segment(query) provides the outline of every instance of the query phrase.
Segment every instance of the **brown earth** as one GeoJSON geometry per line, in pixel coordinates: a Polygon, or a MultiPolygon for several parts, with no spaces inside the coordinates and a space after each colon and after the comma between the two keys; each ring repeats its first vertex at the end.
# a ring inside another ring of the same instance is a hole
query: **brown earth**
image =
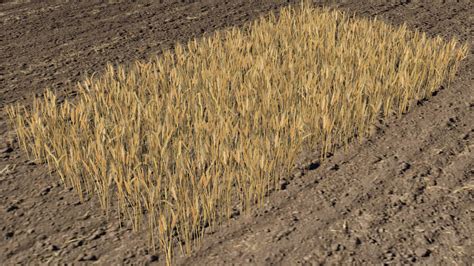
{"type": "MultiPolygon", "coordinates": [[[[315,1],[317,5],[338,7],[363,16],[378,16],[392,24],[407,23],[410,27],[447,38],[456,37],[471,44],[471,49],[454,82],[427,101],[421,102],[401,119],[394,119],[375,128],[373,137],[339,151],[320,164],[309,153],[301,170],[282,184],[283,190],[270,194],[263,208],[252,211],[251,215],[242,215],[208,234],[189,259],[178,255],[177,264],[243,264],[354,263],[358,264],[405,263],[471,265],[474,261],[473,233],[474,229],[474,93],[473,57],[474,5],[469,1],[390,1],[386,2],[349,0],[345,1],[315,1]]],[[[28,104],[33,94],[41,94],[47,86],[64,95],[72,95],[70,88],[85,75],[101,71],[107,62],[128,63],[136,59],[144,59],[172,46],[177,41],[182,41],[232,25],[239,25],[271,10],[276,10],[289,1],[211,0],[197,1],[143,1],[111,1],[107,4],[97,1],[0,1],[0,109],[11,103],[28,104]]],[[[13,133],[6,123],[6,114],[2,111],[0,118],[0,264],[95,261],[100,264],[165,262],[161,255],[148,249],[145,233],[133,233],[127,224],[121,227],[113,215],[108,219],[102,215],[96,197],[80,203],[76,194],[59,183],[59,179],[43,165],[35,165],[19,148],[13,133]]]]}

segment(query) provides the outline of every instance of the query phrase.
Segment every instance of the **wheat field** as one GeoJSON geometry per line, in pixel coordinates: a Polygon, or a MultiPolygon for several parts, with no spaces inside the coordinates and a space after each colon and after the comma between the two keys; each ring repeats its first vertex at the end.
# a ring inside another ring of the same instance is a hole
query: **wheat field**
{"type": "Polygon", "coordinates": [[[131,67],[109,65],[103,74],[91,77],[77,85],[78,97],[59,103],[53,91],[47,90],[44,97],[35,98],[31,109],[18,105],[10,106],[7,111],[22,148],[34,159],[48,164],[67,186],[73,187],[82,199],[86,195],[97,195],[103,210],[107,213],[113,208],[137,230],[148,229],[151,246],[160,248],[166,254],[167,262],[171,264],[174,247],[178,246],[185,253],[190,253],[194,242],[202,238],[206,227],[213,227],[229,218],[235,210],[245,211],[255,204],[259,204],[270,190],[277,189],[279,180],[290,174],[297,156],[303,147],[320,151],[321,157],[334,149],[369,134],[369,128],[379,119],[403,114],[417,101],[428,97],[443,84],[447,84],[454,76],[461,60],[466,56],[468,47],[454,40],[446,41],[439,37],[431,38],[420,32],[408,30],[406,26],[395,27],[374,19],[358,18],[336,10],[314,8],[307,4],[281,9],[278,15],[271,14],[239,28],[231,28],[181,44],[146,62],[137,62],[131,67]]]}

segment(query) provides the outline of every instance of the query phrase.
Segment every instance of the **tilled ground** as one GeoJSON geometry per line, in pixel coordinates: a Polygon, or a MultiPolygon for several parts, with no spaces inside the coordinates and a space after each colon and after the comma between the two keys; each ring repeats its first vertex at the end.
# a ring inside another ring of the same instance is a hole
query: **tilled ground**
{"type": "MultiPolygon", "coordinates": [[[[454,82],[448,88],[443,88],[430,100],[422,102],[401,119],[389,121],[375,130],[373,137],[339,152],[320,164],[310,154],[306,155],[306,165],[285,184],[285,188],[269,196],[264,207],[253,211],[250,216],[240,216],[208,234],[200,247],[188,258],[178,256],[177,264],[261,264],[334,263],[351,262],[359,264],[376,263],[471,264],[474,260],[472,239],[474,230],[474,132],[473,55],[471,50],[454,82]]],[[[66,97],[74,93],[69,89],[86,75],[101,71],[107,62],[128,64],[136,59],[144,59],[172,46],[176,41],[184,41],[229,26],[238,25],[285,5],[289,1],[228,1],[209,0],[200,2],[182,1],[140,1],[132,4],[127,1],[110,1],[106,4],[101,1],[0,1],[0,109],[11,103],[29,103],[32,95],[40,94],[49,86],[66,97]]],[[[19,148],[13,133],[6,123],[6,114],[2,111],[0,118],[0,260],[2,264],[88,261],[108,264],[117,263],[163,263],[165,259],[147,248],[146,234],[132,232],[127,225],[121,227],[113,214],[108,219],[101,214],[95,197],[81,204],[76,194],[60,185],[58,178],[44,166],[31,162],[19,148]]],[[[392,24],[407,23],[410,27],[447,38],[456,37],[473,45],[474,4],[467,1],[392,1],[385,3],[354,1],[315,1],[317,5],[338,7],[362,16],[377,16],[392,24]]]]}

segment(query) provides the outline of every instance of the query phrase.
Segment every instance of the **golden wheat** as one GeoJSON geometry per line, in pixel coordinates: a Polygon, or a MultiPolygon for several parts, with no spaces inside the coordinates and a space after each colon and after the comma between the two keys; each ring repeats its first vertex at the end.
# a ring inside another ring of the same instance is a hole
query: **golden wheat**
{"type": "Polygon", "coordinates": [[[261,203],[265,194],[276,186],[280,178],[288,175],[302,146],[319,150],[323,156],[337,145],[343,145],[355,138],[366,136],[370,125],[382,117],[405,112],[414,101],[425,98],[454,76],[460,60],[467,54],[467,48],[454,40],[447,42],[439,38],[429,38],[423,33],[389,25],[374,19],[355,18],[339,11],[313,8],[309,5],[282,8],[278,17],[272,14],[251,23],[242,28],[231,28],[203,38],[176,45],[173,52],[168,51],[146,63],[138,62],[129,69],[109,66],[102,75],[88,79],[78,86],[79,98],[58,105],[55,94],[47,90],[44,98],[35,99],[31,111],[19,105],[8,109],[22,147],[35,159],[45,161],[57,172],[66,185],[74,187],[82,198],[84,193],[97,194],[103,209],[107,211],[113,205],[131,222],[135,230],[148,225],[152,245],[159,244],[170,264],[173,246],[177,243],[186,254],[190,252],[193,241],[201,238],[206,227],[215,225],[230,217],[235,207],[245,210],[255,203],[261,203]]]}

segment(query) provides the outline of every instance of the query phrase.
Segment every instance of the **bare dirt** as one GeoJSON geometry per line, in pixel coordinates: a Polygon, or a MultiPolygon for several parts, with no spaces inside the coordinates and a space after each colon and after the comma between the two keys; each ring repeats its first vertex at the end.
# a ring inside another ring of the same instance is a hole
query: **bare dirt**
{"type": "MultiPolygon", "coordinates": [[[[409,27],[447,38],[455,37],[470,44],[471,49],[454,82],[446,88],[441,88],[430,100],[421,102],[401,119],[393,119],[375,128],[373,137],[334,153],[332,157],[320,163],[310,153],[305,156],[306,162],[295,175],[282,184],[283,189],[270,195],[262,208],[253,210],[250,215],[242,215],[209,233],[190,258],[177,255],[178,264],[283,264],[350,263],[363,264],[404,263],[473,265],[474,259],[474,92],[473,56],[474,6],[471,1],[348,1],[315,1],[316,5],[336,7],[364,16],[375,16],[396,25],[406,22],[409,27]]],[[[86,75],[101,71],[107,62],[128,64],[134,60],[147,58],[180,42],[233,25],[239,25],[294,1],[225,1],[211,0],[195,2],[183,1],[107,1],[0,1],[0,109],[11,103],[28,104],[34,94],[41,94],[48,86],[64,96],[72,95],[71,87],[86,75]]],[[[2,111],[0,118],[0,264],[53,263],[81,261],[105,264],[130,263],[165,263],[161,255],[148,249],[146,234],[132,232],[129,226],[119,224],[112,214],[108,219],[102,215],[96,197],[81,203],[74,192],[62,186],[54,173],[49,173],[46,166],[29,161],[18,145],[2,111]]]]}

